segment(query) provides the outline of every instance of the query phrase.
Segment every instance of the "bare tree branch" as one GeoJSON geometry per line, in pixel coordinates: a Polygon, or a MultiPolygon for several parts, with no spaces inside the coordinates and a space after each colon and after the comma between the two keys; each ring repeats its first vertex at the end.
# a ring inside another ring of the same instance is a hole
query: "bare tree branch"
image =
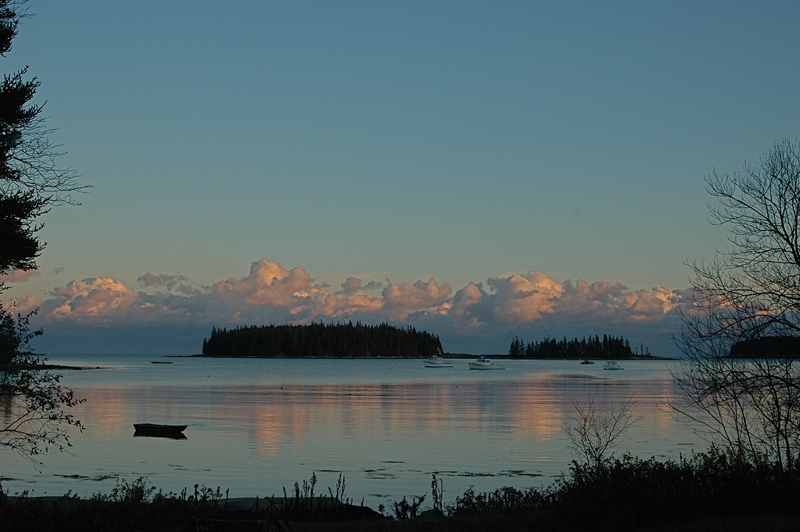
{"type": "Polygon", "coordinates": [[[672,405],[675,410],[698,422],[709,440],[723,442],[744,458],[778,461],[784,467],[791,468],[800,450],[800,372],[797,361],[800,353],[753,352],[748,359],[731,358],[731,348],[746,341],[752,342],[772,338],[800,338],[800,145],[784,140],[776,143],[756,164],[745,164],[742,172],[732,175],[713,173],[706,178],[707,190],[719,203],[709,207],[709,222],[730,230],[728,248],[709,261],[697,261],[690,264],[694,288],[692,305],[680,311],[684,329],[676,340],[686,358],[685,364],[674,372],[673,377],[683,400],[672,405]]]}
{"type": "Polygon", "coordinates": [[[28,457],[32,458],[53,448],[63,451],[70,446],[69,426],[82,430],[83,425],[65,410],[81,403],[68,388],[61,386],[60,381],[61,376],[47,371],[43,360],[35,356],[28,348],[28,342],[42,331],[29,331],[28,322],[30,315],[15,315],[7,309],[0,307],[0,415],[3,421],[0,425],[0,445],[15,450],[28,457]]]}
{"type": "Polygon", "coordinates": [[[570,442],[568,447],[578,459],[590,465],[599,466],[612,456],[606,454],[617,442],[626,431],[641,418],[634,415],[635,402],[632,397],[620,404],[612,403],[606,407],[598,407],[595,401],[595,396],[591,396],[585,404],[572,400],[575,413],[563,427],[570,442]]]}

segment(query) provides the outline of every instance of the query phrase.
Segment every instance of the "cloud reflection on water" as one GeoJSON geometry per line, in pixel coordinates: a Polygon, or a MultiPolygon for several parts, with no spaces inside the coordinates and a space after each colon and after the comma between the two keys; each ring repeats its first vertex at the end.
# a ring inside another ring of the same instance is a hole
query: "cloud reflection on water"
{"type": "MultiPolygon", "coordinates": [[[[43,472],[32,480],[38,490],[62,493],[68,489],[87,494],[113,488],[113,478],[147,476],[159,488],[176,491],[196,483],[231,489],[232,496],[279,494],[317,470],[321,486],[334,485],[339,471],[345,472],[350,496],[390,497],[424,493],[429,485],[431,472],[447,478],[447,496],[454,497],[473,484],[478,490],[546,485],[567,468],[571,459],[562,428],[574,411],[572,400],[586,401],[593,397],[600,406],[635,398],[637,415],[644,416],[631,430],[617,453],[628,450],[641,456],[674,456],[699,442],[684,425],[661,407],[672,391],[664,366],[641,362],[611,376],[595,367],[578,369],[570,362],[507,361],[508,371],[482,375],[462,369],[425,371],[419,361],[336,361],[175,359],[174,365],[155,367],[144,359],[130,359],[115,370],[71,373],[65,379],[86,402],[74,412],[87,425],[86,433],[74,435],[73,455],[47,455],[43,472]],[[177,442],[132,437],[134,422],[189,424],[186,440],[177,442]]],[[[11,459],[4,473],[20,481],[3,481],[7,489],[29,488],[30,465],[11,459]]]]}

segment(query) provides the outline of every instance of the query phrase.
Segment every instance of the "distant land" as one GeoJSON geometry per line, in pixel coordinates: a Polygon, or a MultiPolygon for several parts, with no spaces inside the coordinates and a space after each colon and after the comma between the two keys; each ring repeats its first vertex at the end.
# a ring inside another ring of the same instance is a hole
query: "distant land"
{"type": "MultiPolygon", "coordinates": [[[[476,354],[444,353],[438,336],[412,327],[400,328],[383,323],[376,325],[349,322],[344,324],[329,324],[317,323],[298,325],[241,326],[231,329],[213,327],[209,338],[203,340],[202,353],[193,356],[227,358],[427,358],[437,355],[447,358],[475,358],[476,354]]],[[[526,343],[519,337],[514,338],[507,354],[484,354],[487,358],[558,360],[672,360],[668,357],[653,356],[643,345],[633,349],[628,339],[603,335],[567,341],[566,337],[559,341],[548,338],[539,342],[526,343]]]]}
{"type": "Polygon", "coordinates": [[[649,349],[642,345],[637,348],[632,348],[629,340],[622,337],[609,336],[604,334],[601,339],[598,335],[570,340],[565,337],[559,341],[549,338],[543,340],[539,342],[534,341],[526,344],[523,339],[515,336],[509,348],[508,358],[520,359],[599,360],[672,360],[667,357],[660,357],[650,354],[649,349]]]}
{"type": "Polygon", "coordinates": [[[731,347],[729,355],[730,358],[760,359],[769,358],[793,359],[800,358],[800,338],[789,336],[769,336],[761,338],[739,341],[731,347]]]}
{"type": "Polygon", "coordinates": [[[266,357],[315,358],[427,358],[440,353],[442,349],[438,336],[411,327],[399,328],[383,323],[374,326],[350,322],[346,324],[328,324],[245,326],[230,330],[213,327],[209,338],[203,340],[202,357],[266,357]]]}

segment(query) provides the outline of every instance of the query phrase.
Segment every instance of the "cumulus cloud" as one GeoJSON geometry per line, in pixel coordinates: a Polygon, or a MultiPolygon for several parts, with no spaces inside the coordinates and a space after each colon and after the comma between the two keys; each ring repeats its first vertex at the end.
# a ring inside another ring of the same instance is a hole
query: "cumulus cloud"
{"type": "Polygon", "coordinates": [[[177,286],[180,286],[189,280],[186,276],[179,274],[171,275],[163,274],[155,275],[149,272],[146,272],[138,277],[137,281],[141,286],[149,288],[152,287],[166,287],[168,291],[170,291],[177,286]]]}
{"type": "Polygon", "coordinates": [[[314,289],[311,276],[301,268],[294,268],[288,271],[277,263],[262,259],[251,264],[249,276],[238,279],[232,278],[216,283],[212,288],[213,292],[223,298],[240,300],[244,305],[253,306],[294,307],[299,308],[311,298],[311,293],[314,289]]]}
{"type": "Polygon", "coordinates": [[[386,279],[385,282],[373,281],[368,282],[363,288],[365,290],[380,290],[386,285],[390,283],[390,279],[386,279]]]}
{"type": "Polygon", "coordinates": [[[130,290],[123,284],[110,278],[94,278],[81,281],[71,281],[66,286],[57,288],[53,291],[54,300],[63,302],[51,311],[51,315],[58,319],[74,317],[78,321],[89,319],[99,318],[104,321],[130,314],[132,308],[138,303],[139,299],[136,293],[130,290]]]}
{"type": "Polygon", "coordinates": [[[365,283],[357,277],[345,278],[339,291],[315,281],[308,271],[298,267],[287,269],[267,258],[252,263],[247,276],[219,281],[208,287],[192,288],[185,276],[147,273],[141,275],[137,281],[151,292],[135,291],[111,278],[100,277],[75,280],[55,289],[43,301],[31,296],[12,301],[20,311],[40,307],[39,319],[56,323],[103,327],[130,327],[176,325],[200,327],[358,319],[368,322],[424,325],[428,330],[442,334],[482,337],[514,332],[540,324],[574,324],[591,330],[593,324],[632,326],[655,324],[688,301],[689,292],[662,287],[632,291],[619,283],[604,281],[589,283],[582,280],[559,282],[540,272],[511,273],[468,284],[454,293],[451,285],[432,278],[426,281],[407,282],[365,283]],[[380,295],[366,293],[383,284],[380,295]]]}
{"type": "Polygon", "coordinates": [[[491,278],[486,282],[495,293],[487,298],[494,319],[502,323],[522,323],[540,319],[543,314],[549,314],[554,312],[554,306],[563,291],[563,286],[540,272],[531,271],[525,274],[512,276],[504,278],[491,278]]]}
{"type": "Polygon", "coordinates": [[[0,282],[7,283],[20,283],[25,282],[39,275],[39,272],[36,270],[13,270],[4,274],[0,274],[0,282]]]}
{"type": "Polygon", "coordinates": [[[354,277],[348,277],[345,281],[341,286],[344,294],[352,294],[362,289],[362,283],[361,279],[354,277]]]}
{"type": "Polygon", "coordinates": [[[574,320],[589,317],[615,322],[643,322],[656,320],[668,313],[678,306],[686,302],[686,292],[660,287],[631,292],[621,284],[602,281],[589,284],[579,279],[574,285],[569,281],[564,282],[564,295],[559,302],[559,310],[566,317],[574,320]]]}
{"type": "Polygon", "coordinates": [[[413,284],[407,283],[390,283],[382,292],[384,303],[384,308],[392,319],[405,319],[411,312],[426,311],[435,312],[446,303],[448,297],[452,290],[450,285],[446,283],[439,285],[433,277],[426,283],[420,280],[413,284]]]}

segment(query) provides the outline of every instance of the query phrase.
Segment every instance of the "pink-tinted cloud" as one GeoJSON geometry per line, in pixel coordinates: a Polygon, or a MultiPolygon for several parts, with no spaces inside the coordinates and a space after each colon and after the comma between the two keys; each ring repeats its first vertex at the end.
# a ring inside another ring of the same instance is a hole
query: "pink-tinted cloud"
{"type": "Polygon", "coordinates": [[[541,318],[543,314],[549,314],[554,312],[554,305],[563,291],[563,287],[552,279],[539,272],[532,271],[525,274],[512,276],[505,278],[491,278],[486,282],[495,293],[488,297],[495,320],[504,323],[526,323],[541,318]]]}
{"type": "Polygon", "coordinates": [[[631,291],[619,283],[600,281],[589,284],[583,280],[558,282],[540,272],[532,271],[489,278],[485,283],[469,283],[454,294],[451,285],[432,278],[427,281],[388,283],[379,295],[367,293],[371,286],[356,277],[345,278],[339,291],[316,282],[308,272],[298,267],[287,270],[278,263],[263,259],[253,263],[247,276],[219,281],[208,287],[194,288],[185,276],[145,273],[138,280],[144,287],[166,289],[153,293],[133,291],[115,279],[98,277],[72,281],[54,289],[48,298],[39,300],[32,296],[14,300],[20,310],[40,307],[40,319],[57,323],[93,326],[131,326],[180,324],[201,327],[214,325],[253,324],[359,319],[375,322],[385,321],[396,324],[423,323],[436,332],[447,332],[457,335],[484,335],[516,330],[536,323],[609,324],[630,324],[655,323],[687,301],[687,292],[665,288],[631,291]]]}
{"type": "Polygon", "coordinates": [[[26,314],[38,308],[43,303],[34,296],[26,296],[24,297],[16,298],[0,303],[0,307],[10,311],[12,308],[15,313],[26,314]]]}
{"type": "Polygon", "coordinates": [[[52,314],[62,319],[74,316],[79,320],[86,318],[112,319],[116,315],[121,317],[130,314],[131,310],[139,301],[137,294],[127,289],[123,284],[108,278],[100,278],[87,281],[72,281],[66,286],[55,291],[59,298],[69,301],[57,307],[52,314]]]}
{"type": "Polygon", "coordinates": [[[212,288],[213,292],[225,298],[234,298],[249,306],[264,306],[295,307],[300,306],[309,299],[313,280],[309,274],[301,268],[297,268],[287,271],[277,263],[262,259],[251,264],[249,276],[238,279],[232,278],[216,283],[212,288]]]}
{"type": "Polygon", "coordinates": [[[446,283],[439,285],[433,277],[426,283],[420,280],[413,284],[407,283],[390,283],[382,292],[384,303],[383,308],[393,320],[403,320],[411,313],[420,311],[439,312],[446,303],[448,297],[452,290],[450,285],[446,283]]]}
{"type": "Polygon", "coordinates": [[[22,283],[27,281],[39,275],[39,272],[36,270],[13,270],[4,274],[0,274],[0,282],[7,283],[22,283]]]}

